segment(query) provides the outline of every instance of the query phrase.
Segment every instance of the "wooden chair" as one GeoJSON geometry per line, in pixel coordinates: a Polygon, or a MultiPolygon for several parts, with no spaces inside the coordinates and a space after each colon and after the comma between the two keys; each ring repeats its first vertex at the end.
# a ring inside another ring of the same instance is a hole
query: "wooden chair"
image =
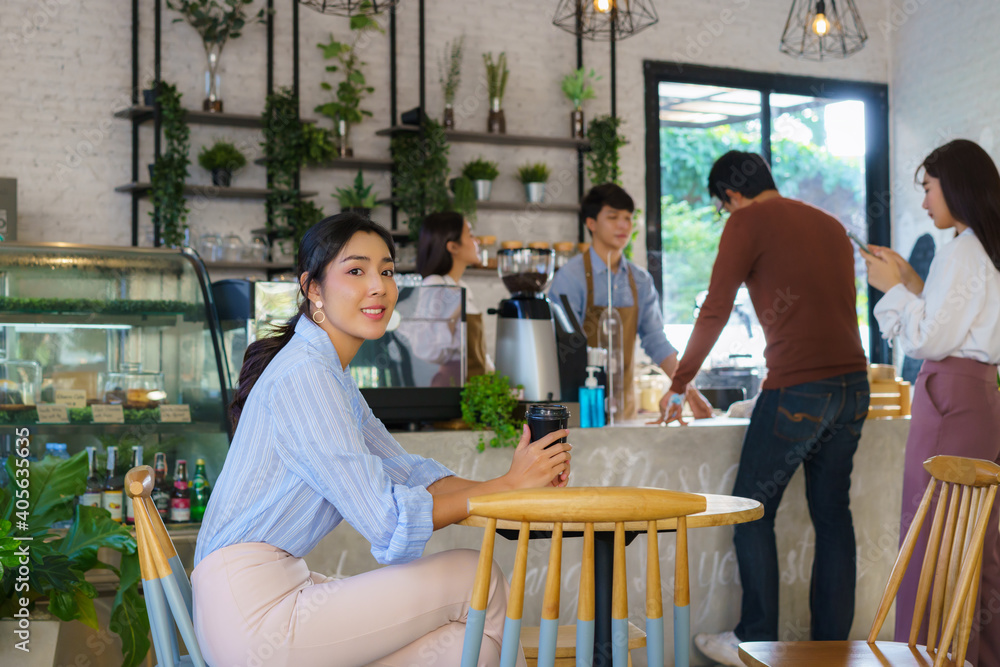
{"type": "Polygon", "coordinates": [[[530,530],[546,530],[552,533],[548,570],[538,634],[537,665],[551,667],[559,656],[564,664],[591,664],[593,660],[595,617],[594,530],[614,530],[612,610],[612,658],[614,667],[625,667],[628,660],[629,622],[627,604],[625,556],[626,531],[647,531],[646,630],[648,665],[664,665],[664,636],[656,520],[677,517],[674,587],[675,665],[686,667],[689,661],[690,623],[686,516],[706,510],[704,496],[650,488],[582,487],[578,488],[550,488],[497,493],[468,499],[469,514],[487,519],[468,620],[461,666],[475,667],[480,652],[498,519],[521,523],[504,628],[501,666],[514,666],[520,639],[530,530]],[[576,628],[558,628],[563,530],[583,533],[583,549],[576,628]],[[575,649],[561,654],[557,646],[560,636],[565,640],[575,636],[575,649]]]}
{"type": "Polygon", "coordinates": [[[159,667],[207,667],[199,648],[192,624],[192,599],[190,582],[169,536],[150,496],[154,483],[154,470],[148,466],[138,466],[128,471],[125,478],[125,491],[134,503],[135,526],[145,602],[149,617],[154,649],[159,667]],[[180,657],[177,637],[178,629],[189,654],[180,657]]]}
{"type": "Polygon", "coordinates": [[[936,456],[923,463],[931,479],[902,545],[866,641],[788,642],[743,642],[739,649],[741,660],[750,667],[767,667],[779,665],[850,665],[935,666],[968,664],[965,660],[978,590],[987,522],[1000,482],[1000,466],[988,461],[950,456],[936,456]],[[908,643],[876,641],[914,550],[917,537],[929,514],[936,492],[937,498],[919,580],[917,597],[908,643]],[[926,646],[916,645],[916,638],[928,607],[930,611],[926,646]]]}
{"type": "Polygon", "coordinates": [[[907,417],[911,415],[911,384],[895,376],[895,367],[888,364],[871,364],[868,370],[870,389],[870,405],[867,419],[907,417]]]}

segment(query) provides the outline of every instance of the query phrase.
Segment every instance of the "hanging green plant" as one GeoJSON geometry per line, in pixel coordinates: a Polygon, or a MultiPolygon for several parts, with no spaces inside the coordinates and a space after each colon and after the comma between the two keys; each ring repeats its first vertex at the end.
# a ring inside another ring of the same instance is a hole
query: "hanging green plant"
{"type": "Polygon", "coordinates": [[[423,218],[431,212],[451,210],[451,198],[448,191],[449,167],[448,163],[449,145],[442,125],[425,116],[420,132],[397,133],[391,140],[391,151],[393,156],[395,181],[393,198],[398,209],[406,216],[411,238],[417,239],[423,218]]]}
{"type": "Polygon", "coordinates": [[[188,176],[190,141],[190,131],[185,119],[186,113],[181,104],[181,96],[174,85],[160,81],[157,98],[161,111],[161,126],[165,140],[164,149],[153,167],[150,197],[154,209],[150,212],[155,231],[159,231],[159,242],[169,247],[179,247],[184,243],[188,210],[184,196],[185,183],[188,176]]]}
{"type": "Polygon", "coordinates": [[[587,129],[587,138],[590,144],[590,150],[587,154],[587,170],[592,186],[610,182],[621,186],[619,165],[620,157],[620,149],[628,143],[624,136],[619,131],[622,124],[622,118],[607,115],[593,119],[587,129]]]}
{"type": "Polygon", "coordinates": [[[451,179],[450,185],[453,196],[451,209],[456,212],[461,213],[464,217],[474,223],[477,218],[477,202],[475,194],[475,188],[471,180],[463,176],[451,179]]]}

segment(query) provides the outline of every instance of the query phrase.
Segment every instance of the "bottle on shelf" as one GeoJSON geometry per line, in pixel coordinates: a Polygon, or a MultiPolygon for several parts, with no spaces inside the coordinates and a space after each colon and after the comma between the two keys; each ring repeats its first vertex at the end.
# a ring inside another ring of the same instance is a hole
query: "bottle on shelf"
{"type": "Polygon", "coordinates": [[[190,493],[187,476],[187,464],[185,459],[178,459],[175,466],[174,483],[174,488],[171,495],[170,516],[170,521],[174,523],[188,523],[191,519],[191,506],[190,493]]]}
{"type": "MultiPolygon", "coordinates": [[[[129,525],[135,524],[133,500],[125,494],[124,500],[125,514],[125,523],[129,525]]],[[[143,457],[143,447],[140,445],[132,448],[132,457],[130,469],[139,466],[143,465],[142,461],[143,457]]]]}
{"type": "Polygon", "coordinates": [[[155,453],[154,462],[155,485],[151,493],[151,497],[159,515],[164,522],[169,520],[171,501],[171,487],[168,482],[167,477],[167,463],[166,454],[162,452],[155,453]]]}
{"type": "Polygon", "coordinates": [[[191,520],[195,522],[199,522],[203,520],[210,494],[210,488],[205,468],[205,460],[200,458],[196,460],[196,468],[191,483],[191,520]]]}
{"type": "Polygon", "coordinates": [[[88,459],[88,472],[85,492],[79,497],[79,504],[83,506],[98,507],[102,507],[102,503],[103,481],[98,474],[96,463],[96,447],[86,447],[88,459]]]}
{"type": "Polygon", "coordinates": [[[111,515],[112,520],[120,523],[123,519],[123,499],[124,481],[123,476],[118,473],[118,446],[108,446],[107,451],[107,458],[106,475],[102,491],[102,505],[111,515]]]}

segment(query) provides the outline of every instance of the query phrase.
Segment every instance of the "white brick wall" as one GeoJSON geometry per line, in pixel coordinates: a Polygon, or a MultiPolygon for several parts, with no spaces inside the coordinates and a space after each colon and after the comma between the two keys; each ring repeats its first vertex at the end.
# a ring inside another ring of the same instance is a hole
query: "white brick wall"
{"type": "MultiPolygon", "coordinates": [[[[125,244],[130,240],[129,197],[112,191],[130,178],[130,124],[111,118],[112,111],[127,104],[130,85],[130,3],[119,0],[3,0],[0,13],[0,175],[19,179],[19,237],[25,240],[125,244]]],[[[656,0],[660,24],[618,45],[618,108],[631,142],[623,151],[623,177],[626,187],[644,207],[644,137],[642,60],[655,59],[883,82],[887,72],[887,40],[875,25],[885,14],[886,0],[860,3],[872,39],[862,52],[847,60],[819,64],[795,61],[776,49],[790,0],[709,0],[683,2],[656,0]]],[[[443,42],[465,33],[467,50],[459,98],[459,128],[484,129],[487,107],[482,85],[482,52],[507,50],[511,77],[504,105],[509,133],[567,134],[569,106],[559,90],[560,78],[575,66],[574,37],[550,25],[555,3],[530,0],[434,0],[426,4],[428,112],[439,117],[442,106],[436,61],[443,42]]],[[[228,112],[258,113],[264,104],[266,56],[264,26],[247,25],[241,38],[227,45],[222,57],[222,94],[228,112]]],[[[465,160],[480,154],[499,161],[503,173],[495,185],[495,199],[516,200],[523,196],[512,172],[523,162],[546,160],[566,184],[557,201],[575,200],[575,154],[570,150],[452,145],[452,168],[456,173],[465,160]]],[[[197,107],[201,101],[204,55],[196,32],[184,23],[173,24],[174,12],[163,11],[163,77],[177,84],[188,106],[197,107]]],[[[375,115],[355,130],[355,154],[385,156],[389,141],[373,132],[388,125],[388,37],[375,39],[363,51],[369,78],[377,89],[366,105],[375,115]]],[[[319,15],[303,7],[301,26],[301,85],[304,116],[324,99],[318,85],[325,65],[315,45],[333,32],[341,39],[347,35],[346,19],[319,15]]],[[[511,213],[481,213],[478,231],[505,238],[576,239],[574,215],[544,213],[521,225],[511,213]]],[[[264,223],[263,205],[255,202],[200,202],[189,218],[196,234],[206,230],[245,232],[264,223]]],[[[399,8],[399,110],[417,105],[417,2],[406,0],[399,8]]],[[[276,25],[277,85],[291,83],[291,10],[288,2],[280,1],[276,25]]],[[[608,112],[608,46],[585,42],[585,62],[600,72],[599,98],[586,104],[587,118],[608,112]]],[[[330,213],[338,209],[329,193],[351,180],[352,173],[319,170],[305,173],[302,187],[320,191],[319,203],[330,213]]],[[[201,145],[225,137],[255,147],[257,134],[251,130],[192,126],[192,161],[201,145]]],[[[146,73],[152,68],[152,1],[143,0],[141,62],[146,73]]],[[[264,186],[264,169],[252,165],[236,176],[239,185],[264,186]]],[[[152,129],[143,128],[142,170],[151,155],[152,129]]],[[[209,175],[193,163],[191,181],[207,183],[209,175]]],[[[382,196],[390,192],[384,174],[372,173],[382,196]]],[[[148,228],[148,204],[142,203],[142,225],[148,228]]],[[[387,210],[375,215],[387,222],[387,210]]]]}
{"type": "Polygon", "coordinates": [[[889,36],[891,47],[891,155],[893,211],[893,245],[904,257],[908,256],[916,239],[924,233],[931,232],[939,246],[953,236],[950,231],[937,231],[921,207],[922,191],[914,182],[915,169],[932,149],[953,139],[964,138],[978,142],[997,160],[1000,156],[1000,148],[995,137],[1000,129],[1000,74],[995,65],[1000,55],[996,32],[1000,25],[1000,6],[984,0],[892,0],[887,20],[872,27],[876,33],[889,36]]]}

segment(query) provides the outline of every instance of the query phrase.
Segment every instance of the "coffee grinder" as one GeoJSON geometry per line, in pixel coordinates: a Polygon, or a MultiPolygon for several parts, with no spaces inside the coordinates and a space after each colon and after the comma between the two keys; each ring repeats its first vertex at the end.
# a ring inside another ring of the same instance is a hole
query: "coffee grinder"
{"type": "Polygon", "coordinates": [[[508,377],[513,385],[524,386],[522,401],[576,401],[578,390],[585,380],[587,357],[586,336],[570,310],[551,301],[544,295],[553,277],[555,257],[553,251],[546,249],[523,248],[498,251],[498,274],[512,297],[501,301],[497,309],[496,366],[497,372],[508,377]]]}

